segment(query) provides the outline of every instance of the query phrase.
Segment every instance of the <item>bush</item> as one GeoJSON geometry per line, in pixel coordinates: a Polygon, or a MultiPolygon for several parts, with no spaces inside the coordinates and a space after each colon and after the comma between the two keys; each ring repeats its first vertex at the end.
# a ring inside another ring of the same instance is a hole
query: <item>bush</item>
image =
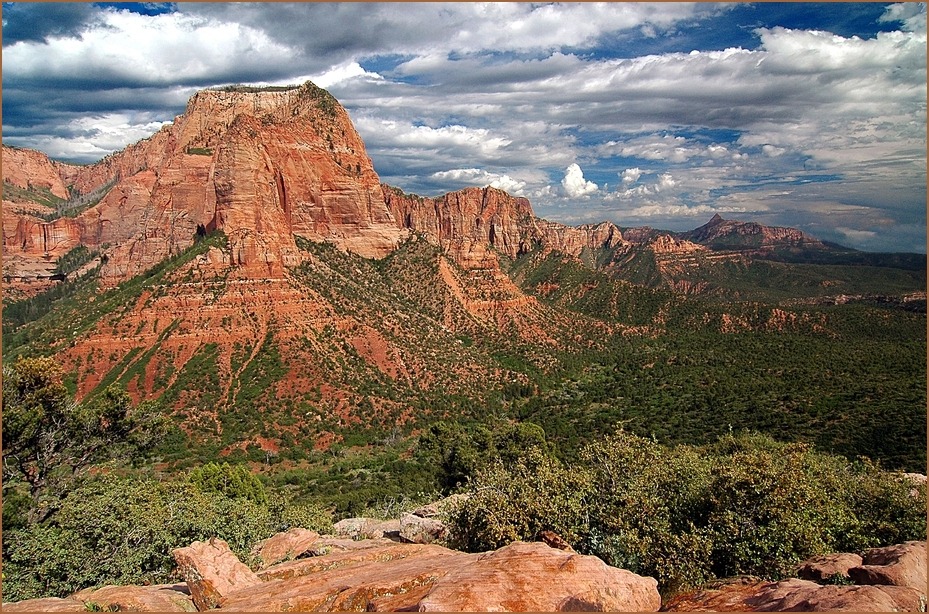
{"type": "Polygon", "coordinates": [[[598,495],[591,506],[590,537],[581,548],[600,557],[609,564],[655,577],[664,590],[703,583],[708,577],[712,540],[703,529],[708,514],[707,495],[713,469],[711,459],[685,447],[671,449],[650,440],[620,432],[590,445],[582,451],[580,463],[590,471],[592,482],[598,485],[598,495]]]}
{"type": "Polygon", "coordinates": [[[154,584],[170,582],[175,564],[170,551],[195,541],[218,537],[228,542],[233,552],[244,562],[249,562],[251,549],[256,542],[295,525],[322,531],[331,528],[331,521],[322,510],[311,505],[293,505],[281,495],[270,495],[266,504],[243,497],[230,497],[220,492],[203,491],[187,480],[161,482],[149,479],[123,478],[111,475],[90,480],[67,495],[57,513],[48,523],[31,525],[3,534],[4,600],[18,600],[49,596],[65,596],[79,589],[108,584],[154,584]]]}
{"type": "Polygon", "coordinates": [[[498,461],[481,471],[469,490],[470,497],[451,517],[451,534],[449,540],[451,547],[473,552],[496,549],[516,540],[536,541],[542,531],[548,530],[556,532],[569,542],[577,541],[583,528],[591,485],[585,472],[564,467],[558,460],[546,455],[536,448],[530,448],[526,455],[509,464],[498,461]]]}
{"type": "Polygon", "coordinates": [[[191,483],[203,492],[212,493],[219,493],[231,498],[243,498],[260,504],[267,502],[267,495],[263,485],[258,477],[252,473],[243,465],[232,466],[227,462],[220,464],[211,462],[205,465],[193,469],[188,476],[191,483]]]}
{"type": "Polygon", "coordinates": [[[810,445],[781,443],[758,434],[728,435],[711,445],[667,447],[622,431],[585,447],[574,466],[566,467],[535,448],[513,463],[498,462],[479,472],[469,487],[470,497],[451,520],[452,542],[469,552],[497,548],[515,540],[536,540],[543,529],[557,532],[580,552],[596,555],[611,565],[656,578],[664,595],[718,578],[748,573],[773,580],[786,576],[803,559],[816,555],[925,539],[925,488],[914,498],[911,484],[868,463],[850,463],[842,458],[816,453],[810,445]]]}

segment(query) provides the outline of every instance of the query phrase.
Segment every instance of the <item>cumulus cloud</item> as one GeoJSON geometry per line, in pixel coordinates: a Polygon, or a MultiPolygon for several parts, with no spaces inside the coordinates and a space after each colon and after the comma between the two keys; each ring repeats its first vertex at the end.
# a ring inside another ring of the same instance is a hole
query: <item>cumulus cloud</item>
{"type": "Polygon", "coordinates": [[[584,179],[583,171],[577,163],[574,163],[565,169],[565,174],[561,184],[566,195],[573,198],[588,196],[597,192],[599,188],[596,183],[584,179]]]}
{"type": "Polygon", "coordinates": [[[453,169],[433,173],[431,177],[448,185],[481,186],[488,186],[500,189],[517,196],[524,196],[524,190],[527,182],[515,179],[506,174],[491,173],[485,170],[473,168],[453,169]]]}
{"type": "Polygon", "coordinates": [[[888,6],[879,21],[884,22],[902,22],[904,30],[912,32],[926,32],[927,22],[927,11],[925,3],[907,2],[909,3],[899,3],[888,6]]]}
{"type": "Polygon", "coordinates": [[[622,182],[627,184],[634,183],[641,177],[642,171],[637,167],[634,168],[629,168],[624,170],[620,175],[622,182]]]}

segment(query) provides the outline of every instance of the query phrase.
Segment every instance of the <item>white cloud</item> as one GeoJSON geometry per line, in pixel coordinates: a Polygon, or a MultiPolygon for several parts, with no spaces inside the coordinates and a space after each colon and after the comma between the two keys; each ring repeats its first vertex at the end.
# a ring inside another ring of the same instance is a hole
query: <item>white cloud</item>
{"type": "Polygon", "coordinates": [[[670,173],[660,174],[657,183],[657,188],[659,191],[671,188],[678,184],[672,177],[670,173]]]}
{"type": "Polygon", "coordinates": [[[489,186],[503,190],[515,196],[524,196],[525,181],[515,179],[506,174],[498,174],[475,168],[454,169],[432,173],[432,178],[445,182],[451,182],[469,185],[489,186]]]}
{"type": "Polygon", "coordinates": [[[44,42],[18,42],[3,49],[5,79],[8,75],[22,79],[72,79],[76,76],[133,83],[158,84],[174,83],[180,78],[185,80],[200,79],[209,82],[225,74],[241,74],[249,70],[260,71],[269,66],[281,66],[281,58],[299,55],[298,51],[275,41],[267,33],[239,23],[225,22],[179,13],[145,16],[123,10],[109,10],[102,13],[102,25],[87,29],[80,38],[53,37],[44,42]]]}
{"type": "Polygon", "coordinates": [[[620,175],[622,181],[627,184],[631,183],[635,183],[641,176],[642,172],[638,167],[625,169],[620,175]]]}
{"type": "Polygon", "coordinates": [[[905,30],[912,32],[926,32],[927,22],[927,17],[926,4],[922,2],[918,3],[914,2],[907,2],[905,3],[899,3],[888,6],[885,10],[885,14],[878,20],[882,22],[902,22],[905,30]]]}
{"type": "Polygon", "coordinates": [[[572,163],[565,171],[565,175],[561,183],[566,195],[573,198],[588,196],[597,192],[599,188],[596,183],[586,180],[583,175],[583,171],[577,163],[572,163]]]}
{"type": "Polygon", "coordinates": [[[783,155],[786,151],[786,149],[769,144],[764,144],[762,147],[762,152],[765,156],[772,157],[777,157],[783,155]]]}

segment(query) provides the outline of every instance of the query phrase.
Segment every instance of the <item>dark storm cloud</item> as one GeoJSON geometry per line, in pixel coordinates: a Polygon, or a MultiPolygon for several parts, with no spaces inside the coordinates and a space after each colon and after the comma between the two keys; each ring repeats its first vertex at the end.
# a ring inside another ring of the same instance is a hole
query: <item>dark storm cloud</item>
{"type": "Polygon", "coordinates": [[[99,10],[89,3],[48,3],[10,2],[2,4],[3,26],[2,30],[4,47],[23,41],[44,42],[48,37],[79,36],[87,27],[99,23],[99,10]]]}

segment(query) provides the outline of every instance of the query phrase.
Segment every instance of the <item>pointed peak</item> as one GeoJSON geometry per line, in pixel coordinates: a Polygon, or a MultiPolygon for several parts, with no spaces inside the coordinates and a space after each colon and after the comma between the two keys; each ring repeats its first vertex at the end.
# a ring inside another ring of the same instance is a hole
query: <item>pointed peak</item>
{"type": "Polygon", "coordinates": [[[717,212],[710,220],[707,224],[717,224],[721,223],[725,221],[717,212]]]}

